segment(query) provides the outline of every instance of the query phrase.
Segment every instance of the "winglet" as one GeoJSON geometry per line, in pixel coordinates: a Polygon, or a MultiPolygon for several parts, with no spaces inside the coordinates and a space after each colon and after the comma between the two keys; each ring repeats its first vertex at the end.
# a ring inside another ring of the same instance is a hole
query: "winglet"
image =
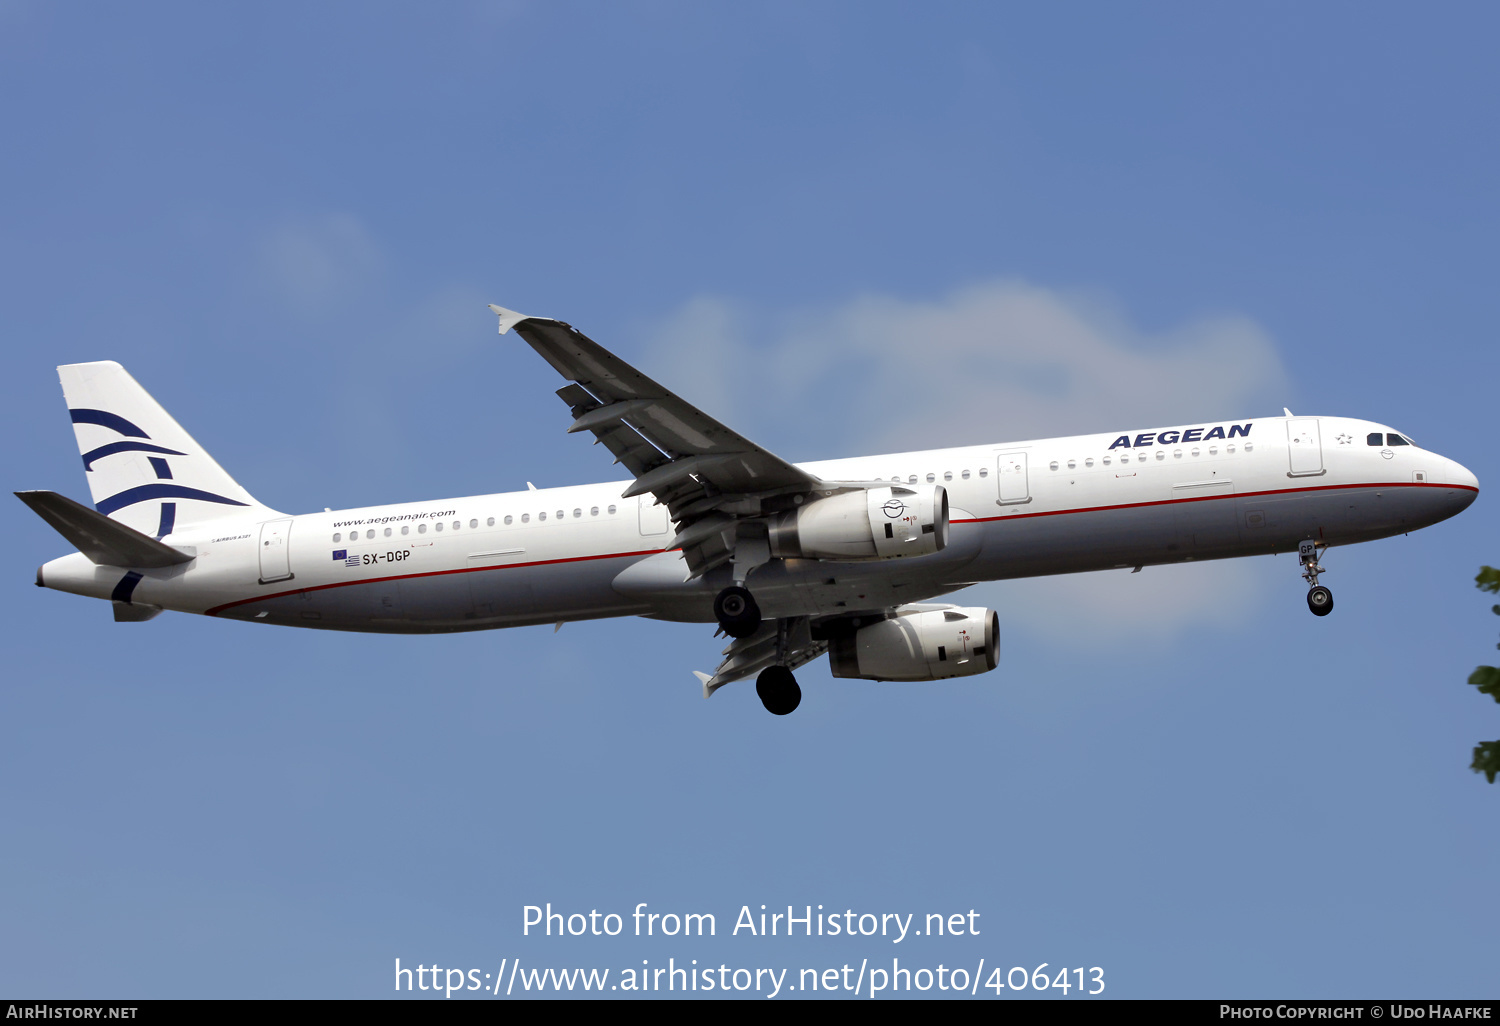
{"type": "Polygon", "coordinates": [[[706,699],[710,697],[714,689],[710,688],[709,683],[712,679],[711,675],[698,671],[692,671],[695,677],[699,679],[703,687],[703,697],[706,699]]]}
{"type": "Polygon", "coordinates": [[[1288,408],[1284,407],[1283,410],[1286,417],[1290,418],[1294,418],[1295,416],[1288,408]]]}
{"type": "Polygon", "coordinates": [[[528,319],[530,315],[526,315],[489,303],[489,309],[499,317],[499,334],[504,335],[519,322],[528,319]]]}

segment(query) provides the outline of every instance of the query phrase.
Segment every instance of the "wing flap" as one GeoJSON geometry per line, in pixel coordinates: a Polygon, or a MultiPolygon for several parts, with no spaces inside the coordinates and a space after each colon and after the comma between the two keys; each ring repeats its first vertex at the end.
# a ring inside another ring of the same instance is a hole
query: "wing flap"
{"type": "Polygon", "coordinates": [[[748,638],[736,640],[723,650],[724,658],[712,676],[697,674],[702,684],[705,698],[724,685],[753,675],[776,663],[794,670],[824,654],[828,649],[828,642],[811,640],[810,620],[805,617],[792,617],[777,621],[765,620],[757,632],[748,638]]]}

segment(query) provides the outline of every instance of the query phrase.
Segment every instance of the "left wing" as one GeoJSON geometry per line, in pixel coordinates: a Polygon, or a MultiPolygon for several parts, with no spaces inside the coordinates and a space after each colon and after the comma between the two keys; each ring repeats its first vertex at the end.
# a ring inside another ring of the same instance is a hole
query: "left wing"
{"type": "Polygon", "coordinates": [[[770,453],[691,405],[562,321],[527,316],[492,305],[502,335],[512,329],[571,383],[556,392],[571,409],[574,421],[568,432],[591,431],[636,478],[621,497],[650,493],[669,509],[678,531],[669,547],[682,549],[693,577],[735,557],[741,520],[792,506],[797,496],[845,491],[849,484],[825,482],[770,453]]]}

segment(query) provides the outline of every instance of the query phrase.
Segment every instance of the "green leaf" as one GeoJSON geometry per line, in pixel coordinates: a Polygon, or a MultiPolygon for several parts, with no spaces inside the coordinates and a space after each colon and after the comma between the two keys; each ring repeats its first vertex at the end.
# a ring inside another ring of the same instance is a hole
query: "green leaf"
{"type": "Polygon", "coordinates": [[[1480,573],[1475,577],[1477,587],[1481,590],[1491,592],[1500,592],[1500,569],[1488,566],[1482,566],[1480,573]]]}
{"type": "Polygon", "coordinates": [[[1479,691],[1492,697],[1500,703],[1500,668],[1489,666],[1479,666],[1468,679],[1469,684],[1477,687],[1479,691]]]}
{"type": "Polygon", "coordinates": [[[1477,773],[1481,772],[1485,774],[1489,783],[1494,783],[1497,774],[1500,774],[1500,741],[1482,742],[1474,748],[1471,769],[1477,773]]]}

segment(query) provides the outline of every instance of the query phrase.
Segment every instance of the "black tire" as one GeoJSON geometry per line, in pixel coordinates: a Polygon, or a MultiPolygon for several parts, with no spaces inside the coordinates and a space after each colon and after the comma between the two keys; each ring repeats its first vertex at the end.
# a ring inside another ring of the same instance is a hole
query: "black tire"
{"type": "Polygon", "coordinates": [[[741,639],[751,636],[760,626],[762,618],[758,605],[749,591],[742,587],[732,586],[724,589],[717,595],[714,604],[714,614],[721,628],[731,637],[741,639]]]}
{"type": "Polygon", "coordinates": [[[799,706],[801,698],[801,690],[790,670],[781,666],[771,666],[761,672],[757,679],[756,691],[767,711],[775,715],[786,715],[792,712],[799,706]]]}
{"type": "Polygon", "coordinates": [[[1330,590],[1323,586],[1318,586],[1311,589],[1307,596],[1307,603],[1311,612],[1318,616],[1327,616],[1333,608],[1333,598],[1330,590]]]}

